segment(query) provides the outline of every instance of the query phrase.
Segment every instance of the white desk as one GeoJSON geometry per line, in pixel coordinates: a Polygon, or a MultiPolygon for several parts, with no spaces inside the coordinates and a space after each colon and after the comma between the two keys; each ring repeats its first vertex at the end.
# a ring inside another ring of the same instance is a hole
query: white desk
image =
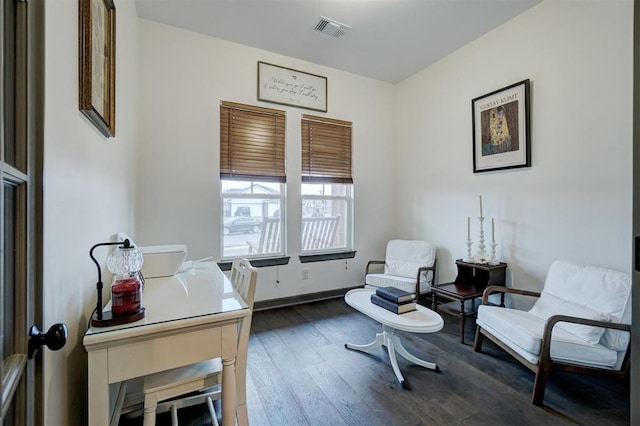
{"type": "Polygon", "coordinates": [[[397,379],[404,388],[408,390],[408,385],[401,373],[396,358],[396,352],[404,358],[417,365],[438,371],[438,366],[434,363],[422,360],[409,353],[403,345],[399,337],[395,333],[395,329],[413,333],[432,333],[441,330],[445,324],[442,318],[438,313],[417,304],[417,310],[398,315],[371,303],[370,298],[376,291],[366,288],[350,290],[344,297],[347,304],[383,325],[383,332],[377,333],[375,341],[365,345],[345,344],[345,348],[367,352],[386,345],[392,367],[397,379]]]}
{"type": "Polygon", "coordinates": [[[245,395],[236,395],[235,361],[237,352],[238,324],[251,313],[244,301],[234,291],[230,282],[213,261],[198,265],[196,269],[187,271],[172,277],[147,279],[143,290],[142,303],[146,310],[146,318],[129,324],[103,328],[91,327],[84,336],[83,343],[88,353],[88,423],[93,426],[109,424],[115,402],[110,396],[109,385],[137,377],[218,357],[223,360],[222,412],[224,425],[234,425],[237,402],[245,403],[245,395]]]}

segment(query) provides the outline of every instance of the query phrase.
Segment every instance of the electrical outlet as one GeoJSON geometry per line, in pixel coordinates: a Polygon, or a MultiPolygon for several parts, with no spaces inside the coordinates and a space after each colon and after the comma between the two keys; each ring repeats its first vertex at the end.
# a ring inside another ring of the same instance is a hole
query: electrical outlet
{"type": "Polygon", "coordinates": [[[309,271],[307,269],[303,269],[302,272],[302,280],[307,280],[309,277],[309,271]]]}

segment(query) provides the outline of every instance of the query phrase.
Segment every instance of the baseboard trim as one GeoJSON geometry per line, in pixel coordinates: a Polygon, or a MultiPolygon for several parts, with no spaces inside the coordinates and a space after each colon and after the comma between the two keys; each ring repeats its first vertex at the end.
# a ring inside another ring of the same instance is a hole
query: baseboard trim
{"type": "Polygon", "coordinates": [[[261,301],[256,301],[254,304],[254,311],[258,311],[278,308],[313,302],[343,297],[350,289],[361,288],[361,286],[357,286],[355,287],[351,287],[306,294],[280,298],[261,301]]]}

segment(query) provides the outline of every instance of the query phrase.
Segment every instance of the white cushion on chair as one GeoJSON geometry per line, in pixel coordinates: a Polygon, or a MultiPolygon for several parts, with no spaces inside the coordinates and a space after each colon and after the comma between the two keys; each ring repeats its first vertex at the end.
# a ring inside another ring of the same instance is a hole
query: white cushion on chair
{"type": "MultiPolygon", "coordinates": [[[[537,364],[540,353],[543,333],[546,321],[528,312],[518,310],[485,305],[481,305],[478,310],[477,317],[477,324],[498,338],[531,363],[537,364]]],[[[612,368],[619,368],[618,353],[600,344],[589,344],[582,339],[562,329],[554,328],[551,346],[551,358],[555,361],[567,361],[584,365],[612,368]]]]}
{"type": "MultiPolygon", "coordinates": [[[[550,268],[544,285],[543,294],[548,293],[558,298],[590,309],[604,315],[612,322],[631,324],[631,280],[630,275],[620,272],[597,267],[573,264],[565,261],[555,261],[550,268]]],[[[600,342],[609,348],[619,351],[625,351],[630,337],[629,332],[606,329],[600,342]]]]}
{"type": "Polygon", "coordinates": [[[433,266],[436,254],[435,246],[428,242],[416,240],[390,240],[387,245],[385,259],[385,274],[398,276],[416,279],[418,268],[426,266],[433,266]]]}
{"type": "MultiPolygon", "coordinates": [[[[564,315],[593,320],[604,321],[610,321],[610,318],[605,314],[593,310],[581,305],[561,299],[547,292],[543,292],[535,304],[528,312],[545,321],[550,317],[554,315],[564,315]]],[[[584,340],[588,343],[595,344],[599,342],[605,330],[605,328],[567,322],[558,322],[555,327],[562,329],[584,340]]]]}

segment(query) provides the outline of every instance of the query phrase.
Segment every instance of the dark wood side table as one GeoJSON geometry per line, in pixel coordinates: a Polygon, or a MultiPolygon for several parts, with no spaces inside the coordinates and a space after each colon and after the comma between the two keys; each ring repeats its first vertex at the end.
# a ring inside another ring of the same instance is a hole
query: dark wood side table
{"type": "MultiPolygon", "coordinates": [[[[507,264],[502,262],[497,265],[493,265],[469,263],[460,260],[456,260],[458,274],[454,282],[435,285],[431,287],[432,297],[432,310],[447,313],[458,317],[459,321],[460,336],[460,340],[464,345],[464,329],[467,316],[475,316],[477,311],[475,303],[475,299],[481,297],[485,288],[490,285],[494,285],[505,286],[505,280],[507,264]],[[449,300],[453,302],[438,304],[437,296],[449,300]],[[469,300],[471,301],[471,308],[467,310],[464,303],[469,300]]],[[[504,306],[504,293],[501,296],[501,306],[504,306]]]]}

